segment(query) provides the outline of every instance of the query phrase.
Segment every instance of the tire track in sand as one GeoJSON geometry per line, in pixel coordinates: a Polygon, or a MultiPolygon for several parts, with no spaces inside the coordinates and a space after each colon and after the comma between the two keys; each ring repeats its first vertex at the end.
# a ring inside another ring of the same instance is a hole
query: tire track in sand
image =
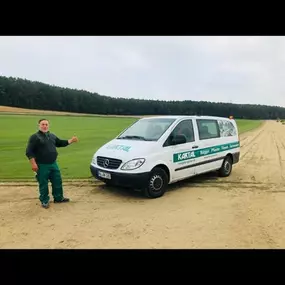
{"type": "Polygon", "coordinates": [[[280,175],[282,180],[284,180],[284,174],[283,176],[284,167],[282,161],[281,151],[276,138],[275,133],[270,134],[272,135],[272,138],[274,142],[278,155],[278,161],[280,169],[280,175]]]}
{"type": "Polygon", "coordinates": [[[257,135],[251,134],[252,138],[250,143],[242,146],[240,150],[246,154],[241,157],[240,163],[235,166],[232,175],[226,180],[233,183],[232,187],[235,191],[237,201],[232,210],[234,213],[232,223],[232,233],[226,237],[236,241],[232,245],[236,248],[277,248],[285,246],[285,240],[283,237],[285,230],[282,225],[285,221],[285,199],[284,170],[285,146],[283,142],[284,135],[284,126],[272,121],[267,121],[263,127],[263,132],[259,132],[257,135]],[[248,190],[243,183],[239,188],[234,181],[239,180],[245,183],[251,179],[262,185],[267,186],[263,188],[253,185],[248,190]]]}
{"type": "Polygon", "coordinates": [[[230,181],[236,180],[239,181],[256,181],[263,184],[270,183],[277,184],[282,183],[284,179],[283,172],[284,168],[282,158],[285,153],[281,151],[278,143],[280,135],[280,126],[277,122],[267,121],[263,126],[261,131],[256,134],[256,133],[245,134],[245,137],[251,136],[250,143],[249,143],[241,147],[241,153],[240,162],[234,166],[232,175],[225,180],[230,181]]]}
{"type": "MultiPolygon", "coordinates": [[[[254,141],[264,132],[264,129],[261,129],[259,132],[253,135],[250,136],[252,136],[251,138],[247,136],[247,137],[242,138],[240,144],[241,144],[241,148],[245,148],[244,149],[249,145],[251,146],[254,141]]],[[[244,155],[248,152],[246,151],[243,155],[244,155]]]]}

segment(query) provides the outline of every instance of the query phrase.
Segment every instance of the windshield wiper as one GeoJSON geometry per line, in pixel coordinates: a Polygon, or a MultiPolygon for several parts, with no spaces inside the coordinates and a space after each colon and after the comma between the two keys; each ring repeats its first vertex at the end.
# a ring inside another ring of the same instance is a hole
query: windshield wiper
{"type": "Polygon", "coordinates": [[[134,136],[136,135],[130,136],[131,135],[127,136],[119,137],[119,139],[136,139],[145,140],[147,139],[141,136],[134,136]]]}

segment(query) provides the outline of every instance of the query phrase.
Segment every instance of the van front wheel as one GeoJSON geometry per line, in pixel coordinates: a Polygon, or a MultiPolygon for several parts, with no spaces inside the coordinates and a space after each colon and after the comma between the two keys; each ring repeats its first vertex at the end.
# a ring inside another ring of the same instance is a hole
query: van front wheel
{"type": "Polygon", "coordinates": [[[146,196],[150,198],[157,198],[163,196],[166,190],[168,183],[168,177],[167,173],[161,168],[158,167],[154,168],[150,174],[147,187],[144,190],[145,197],[146,196]]]}

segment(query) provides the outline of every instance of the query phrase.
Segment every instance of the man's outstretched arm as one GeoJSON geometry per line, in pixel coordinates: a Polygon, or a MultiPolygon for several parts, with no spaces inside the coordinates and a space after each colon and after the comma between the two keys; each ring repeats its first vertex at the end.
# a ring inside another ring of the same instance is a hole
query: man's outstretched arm
{"type": "Polygon", "coordinates": [[[78,138],[74,136],[70,139],[68,140],[63,140],[59,138],[56,135],[56,147],[65,147],[73,143],[78,141],[78,138]]]}

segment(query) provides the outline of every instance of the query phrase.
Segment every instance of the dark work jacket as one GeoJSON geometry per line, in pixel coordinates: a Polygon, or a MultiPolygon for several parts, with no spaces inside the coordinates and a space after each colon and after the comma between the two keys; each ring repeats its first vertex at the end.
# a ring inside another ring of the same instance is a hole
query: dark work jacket
{"type": "Polygon", "coordinates": [[[55,134],[49,132],[45,133],[38,131],[38,132],[30,136],[26,150],[26,155],[28,159],[35,158],[36,163],[39,164],[51,164],[55,162],[58,156],[57,147],[65,147],[69,145],[68,140],[62,140],[58,138],[55,134]]]}

